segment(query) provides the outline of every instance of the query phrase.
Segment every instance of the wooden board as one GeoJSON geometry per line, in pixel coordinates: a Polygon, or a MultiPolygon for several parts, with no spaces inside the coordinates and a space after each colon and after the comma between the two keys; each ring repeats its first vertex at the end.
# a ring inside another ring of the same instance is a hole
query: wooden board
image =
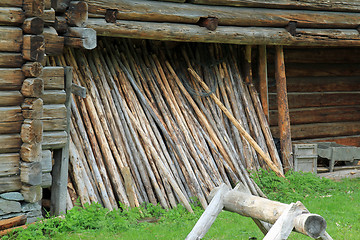
{"type": "Polygon", "coordinates": [[[0,91],[0,107],[15,106],[20,106],[22,103],[24,98],[22,94],[18,91],[0,91]]]}
{"type": "Polygon", "coordinates": [[[0,68],[0,90],[20,90],[25,77],[21,69],[19,68],[0,68]]]}
{"type": "MultiPolygon", "coordinates": [[[[327,77],[329,76],[321,77],[315,77],[309,76],[311,77],[287,77],[287,92],[327,92],[350,91],[360,91],[360,76],[352,77],[345,76],[335,77],[327,77]]],[[[269,92],[275,93],[276,89],[274,85],[276,80],[272,78],[269,81],[269,92]]]]}
{"type": "MultiPolygon", "coordinates": [[[[317,93],[319,92],[311,93],[293,93],[289,92],[288,95],[289,107],[290,109],[297,108],[314,107],[337,106],[344,106],[355,105],[360,102],[360,92],[329,92],[317,93]]],[[[276,110],[277,108],[276,102],[277,102],[276,98],[276,94],[270,93],[269,96],[269,110],[276,110]]]]}
{"type": "MultiPolygon", "coordinates": [[[[328,107],[308,108],[290,109],[289,113],[290,115],[290,122],[292,125],[296,124],[317,123],[335,122],[356,121],[360,121],[360,104],[355,106],[328,107]]],[[[271,110],[269,116],[270,114],[270,125],[273,126],[277,125],[277,115],[278,115],[276,110],[271,110]]]]}
{"type": "Polygon", "coordinates": [[[44,67],[43,70],[42,74],[38,77],[41,78],[42,78],[44,82],[44,89],[47,90],[60,90],[64,89],[64,68],[62,67],[44,67]]]}
{"type": "Polygon", "coordinates": [[[0,177],[4,177],[6,176],[18,174],[20,173],[20,168],[19,170],[20,164],[20,157],[19,153],[10,153],[8,154],[0,154],[0,161],[1,165],[0,172],[0,177]]]}
{"type": "MultiPolygon", "coordinates": [[[[360,122],[347,122],[325,123],[306,124],[296,125],[291,125],[291,133],[292,139],[307,139],[327,137],[338,136],[347,136],[356,135],[360,134],[360,122]]],[[[270,127],[274,137],[279,138],[279,131],[278,127],[270,127]]]]}
{"type": "Polygon", "coordinates": [[[45,90],[43,95],[42,97],[44,104],[44,105],[55,104],[64,104],[66,100],[66,92],[63,90],[45,90]]]}
{"type": "Polygon", "coordinates": [[[0,193],[16,191],[20,190],[22,185],[20,180],[20,176],[16,175],[12,175],[14,176],[0,177],[0,193]]]}

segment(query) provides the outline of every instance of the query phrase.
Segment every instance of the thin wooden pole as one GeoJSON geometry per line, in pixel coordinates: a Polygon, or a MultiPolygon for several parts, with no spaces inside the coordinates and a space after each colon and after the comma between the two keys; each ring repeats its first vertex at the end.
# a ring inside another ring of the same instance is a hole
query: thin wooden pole
{"type": "Polygon", "coordinates": [[[260,45],[258,50],[259,52],[259,64],[258,69],[260,88],[260,97],[263,110],[264,113],[268,122],[269,122],[269,115],[268,96],[268,87],[267,68],[267,60],[266,45],[260,45]]]}
{"type": "Polygon", "coordinates": [[[284,57],[283,50],[283,46],[275,46],[275,73],[277,93],[278,117],[278,124],[280,132],[280,138],[281,154],[285,172],[286,172],[293,168],[292,155],[292,146],[291,139],[290,122],[289,111],[287,94],[286,79],[284,57]]]}

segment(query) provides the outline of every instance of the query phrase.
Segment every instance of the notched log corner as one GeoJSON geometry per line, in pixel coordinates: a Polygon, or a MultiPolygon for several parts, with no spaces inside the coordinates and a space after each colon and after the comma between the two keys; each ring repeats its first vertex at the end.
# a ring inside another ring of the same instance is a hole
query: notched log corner
{"type": "Polygon", "coordinates": [[[200,18],[198,22],[197,21],[197,25],[202,26],[200,27],[205,27],[209,30],[213,31],[216,30],[217,26],[218,26],[219,20],[217,17],[208,16],[207,18],[201,17],[200,18]]]}
{"type": "Polygon", "coordinates": [[[115,23],[117,18],[118,10],[116,9],[106,9],[105,17],[105,21],[109,23],[115,23]]]}

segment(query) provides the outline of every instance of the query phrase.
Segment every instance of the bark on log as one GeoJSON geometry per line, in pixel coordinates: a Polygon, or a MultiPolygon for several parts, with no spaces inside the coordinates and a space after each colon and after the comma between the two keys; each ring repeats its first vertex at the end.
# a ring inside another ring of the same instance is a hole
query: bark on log
{"type": "Polygon", "coordinates": [[[2,166],[0,170],[0,177],[4,177],[12,175],[18,175],[20,172],[20,168],[19,170],[20,164],[20,157],[18,153],[12,153],[8,154],[0,154],[0,158],[1,166],[2,166]]]}
{"type": "Polygon", "coordinates": [[[0,25],[8,25],[6,26],[14,25],[18,26],[22,24],[25,18],[25,14],[23,10],[21,8],[5,7],[7,8],[3,7],[0,6],[0,25]]]}
{"type": "Polygon", "coordinates": [[[23,33],[21,28],[17,27],[0,26],[0,51],[3,52],[21,52],[22,38],[23,33]]]}
{"type": "Polygon", "coordinates": [[[76,27],[70,27],[69,26],[68,31],[65,35],[65,45],[72,47],[78,48],[82,48],[90,50],[95,48],[97,44],[97,36],[96,38],[97,33],[94,29],[90,28],[76,27]]]}
{"type": "Polygon", "coordinates": [[[23,64],[23,57],[21,53],[8,53],[0,52],[0,67],[7,68],[7,67],[14,68],[18,68],[22,66],[23,64]]]}
{"type": "Polygon", "coordinates": [[[74,27],[83,27],[85,23],[88,19],[88,6],[87,2],[83,1],[71,1],[69,5],[69,7],[65,14],[67,21],[68,25],[74,27]]]}
{"type": "Polygon", "coordinates": [[[191,0],[191,2],[199,4],[214,5],[221,5],[243,7],[263,7],[270,8],[293,9],[304,9],[315,10],[336,11],[340,11],[359,12],[360,4],[351,0],[341,1],[315,0],[303,0],[299,1],[295,0],[265,0],[267,1],[259,0],[230,0],[232,1],[224,0],[191,0]]]}
{"type": "Polygon", "coordinates": [[[219,26],[214,32],[198,26],[186,24],[146,22],[118,20],[115,24],[109,23],[102,19],[98,19],[90,18],[86,24],[86,27],[94,29],[99,36],[122,37],[130,38],[147,39],[170,41],[197,42],[227,43],[232,44],[269,45],[282,45],[305,46],[360,46],[360,37],[357,30],[325,29],[297,29],[298,33],[294,37],[284,28],[243,27],[219,26]]]}
{"type": "Polygon", "coordinates": [[[52,56],[61,55],[63,51],[64,45],[64,38],[63,36],[59,36],[55,28],[51,27],[46,27],[48,28],[44,28],[43,34],[45,43],[45,52],[47,56],[52,56]]]}
{"type": "Polygon", "coordinates": [[[199,23],[200,19],[205,19],[209,17],[216,17],[219,22],[219,26],[243,26],[282,27],[286,27],[290,21],[297,22],[297,27],[304,28],[357,28],[359,21],[356,13],[327,12],[317,11],[291,10],[267,9],[262,6],[262,8],[236,8],[217,6],[201,6],[190,4],[178,4],[155,1],[131,0],[86,0],[89,5],[89,13],[105,16],[107,9],[114,9],[118,10],[117,19],[125,20],[157,22],[167,22],[178,23],[195,24],[199,23]]]}

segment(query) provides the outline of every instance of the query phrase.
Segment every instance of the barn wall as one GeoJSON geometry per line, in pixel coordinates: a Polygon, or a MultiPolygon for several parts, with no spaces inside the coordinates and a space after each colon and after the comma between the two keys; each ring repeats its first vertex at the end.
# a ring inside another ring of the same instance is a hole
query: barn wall
{"type": "MultiPolygon", "coordinates": [[[[360,62],[360,49],[349,48],[341,49],[321,48],[323,49],[313,49],[287,48],[285,54],[288,97],[290,112],[292,139],[297,140],[309,139],[332,140],[342,144],[360,146],[360,68],[358,67],[360,62]]],[[[269,65],[268,69],[269,83],[269,119],[274,137],[278,137],[276,90],[272,60],[273,58],[273,52],[270,48],[268,59],[269,65]]]]}

